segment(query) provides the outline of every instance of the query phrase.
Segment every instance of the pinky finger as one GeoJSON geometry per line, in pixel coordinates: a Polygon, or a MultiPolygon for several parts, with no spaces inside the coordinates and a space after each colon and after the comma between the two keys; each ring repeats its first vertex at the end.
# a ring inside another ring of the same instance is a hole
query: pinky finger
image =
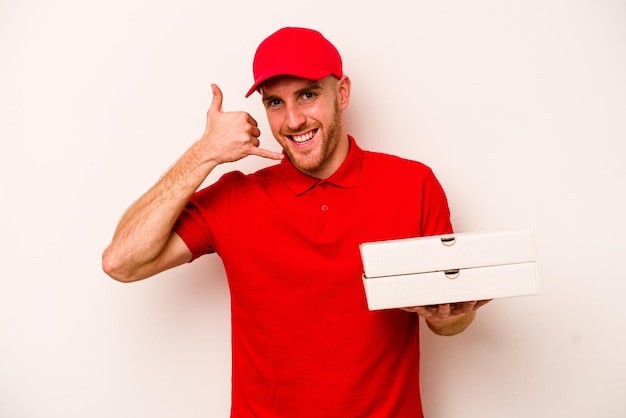
{"type": "Polygon", "coordinates": [[[284,156],[281,152],[276,152],[256,147],[251,153],[251,155],[256,155],[265,158],[276,160],[282,160],[284,156]]]}

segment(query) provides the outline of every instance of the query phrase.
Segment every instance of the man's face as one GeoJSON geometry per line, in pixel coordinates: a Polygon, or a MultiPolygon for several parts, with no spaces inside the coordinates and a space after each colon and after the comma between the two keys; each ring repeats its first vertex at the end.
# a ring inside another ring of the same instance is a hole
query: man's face
{"type": "Polygon", "coordinates": [[[341,111],[347,107],[350,89],[350,81],[346,76],[340,80],[330,76],[320,80],[310,80],[289,76],[279,76],[265,82],[260,90],[272,133],[294,165],[301,171],[318,178],[326,178],[335,172],[344,161],[348,151],[349,142],[342,122],[341,111]]]}

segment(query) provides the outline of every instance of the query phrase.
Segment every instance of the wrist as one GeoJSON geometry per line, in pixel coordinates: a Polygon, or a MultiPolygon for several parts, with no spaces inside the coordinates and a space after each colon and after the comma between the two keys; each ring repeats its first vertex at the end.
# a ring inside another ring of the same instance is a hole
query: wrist
{"type": "Polygon", "coordinates": [[[218,166],[221,162],[210,150],[199,141],[197,141],[188,148],[181,158],[179,162],[184,171],[195,177],[196,175],[200,177],[204,180],[213,169],[218,166]]]}

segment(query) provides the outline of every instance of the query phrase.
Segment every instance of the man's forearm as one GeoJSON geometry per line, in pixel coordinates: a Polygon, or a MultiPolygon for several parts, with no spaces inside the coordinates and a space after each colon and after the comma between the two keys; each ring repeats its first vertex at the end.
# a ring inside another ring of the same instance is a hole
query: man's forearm
{"type": "Polygon", "coordinates": [[[132,276],[137,269],[155,260],[162,253],[170,238],[176,220],[191,197],[207,176],[217,164],[202,162],[197,158],[192,147],[162,176],[158,182],[141,197],[126,211],[119,223],[111,243],[103,255],[103,265],[109,275],[125,278],[132,276]]]}

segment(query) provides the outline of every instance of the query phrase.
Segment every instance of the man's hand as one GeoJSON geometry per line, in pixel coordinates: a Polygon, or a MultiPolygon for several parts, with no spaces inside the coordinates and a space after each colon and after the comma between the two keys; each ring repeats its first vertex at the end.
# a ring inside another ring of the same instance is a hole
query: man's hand
{"type": "Polygon", "coordinates": [[[425,319],[427,324],[432,331],[440,335],[454,335],[463,331],[473,320],[475,316],[476,310],[488,303],[491,300],[483,300],[479,301],[474,301],[446,304],[412,307],[403,308],[403,310],[416,313],[425,319]]]}
{"type": "Polygon", "coordinates": [[[261,134],[255,119],[246,112],[241,111],[233,112],[224,112],[222,107],[223,99],[222,93],[217,85],[212,84],[213,99],[207,114],[207,118],[205,130],[201,138],[196,144],[199,148],[199,153],[202,157],[213,161],[217,164],[236,161],[250,155],[255,155],[276,160],[282,159],[284,154],[260,148],[259,136],[261,134]]]}

